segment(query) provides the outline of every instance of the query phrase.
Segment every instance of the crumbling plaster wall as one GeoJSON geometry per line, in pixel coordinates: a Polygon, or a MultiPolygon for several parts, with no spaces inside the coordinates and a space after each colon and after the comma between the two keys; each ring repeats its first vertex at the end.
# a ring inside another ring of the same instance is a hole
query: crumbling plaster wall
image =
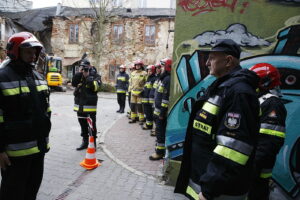
{"type": "MultiPolygon", "coordinates": [[[[163,58],[172,56],[174,38],[173,33],[168,32],[169,29],[174,30],[174,18],[157,18],[151,19],[147,17],[125,18],[120,18],[111,22],[107,23],[105,30],[105,37],[103,43],[103,53],[100,58],[92,53],[92,45],[98,45],[91,40],[90,28],[93,20],[89,18],[78,18],[80,17],[66,18],[57,17],[53,19],[52,37],[51,42],[54,55],[64,58],[63,65],[69,65],[73,62],[80,59],[84,52],[90,52],[88,58],[101,74],[104,83],[109,83],[113,84],[114,79],[109,79],[109,65],[116,65],[125,64],[128,66],[136,59],[142,59],[146,65],[156,63],[163,58]],[[145,33],[145,25],[156,25],[156,34],[155,45],[145,45],[144,39],[145,33]],[[79,23],[79,43],[73,44],[69,44],[69,25],[72,24],[79,23]],[[123,38],[121,43],[117,44],[113,42],[113,24],[118,24],[123,25],[123,38]],[[96,63],[97,59],[101,62],[96,63]]],[[[66,77],[66,71],[64,71],[62,76],[66,77]]]]}

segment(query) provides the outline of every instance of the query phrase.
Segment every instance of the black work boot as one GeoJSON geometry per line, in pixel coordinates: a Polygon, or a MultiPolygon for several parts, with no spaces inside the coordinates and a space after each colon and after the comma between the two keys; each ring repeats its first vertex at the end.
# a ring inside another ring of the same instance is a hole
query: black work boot
{"type": "Polygon", "coordinates": [[[132,120],[132,119],[127,123],[136,123],[136,120],[132,120]]]}
{"type": "Polygon", "coordinates": [[[145,125],[141,128],[144,130],[152,130],[152,125],[145,125]]]}
{"type": "Polygon", "coordinates": [[[124,113],[124,107],[122,106],[119,111],[120,113],[124,113]]]}
{"type": "Polygon", "coordinates": [[[88,145],[89,141],[88,143],[88,138],[84,138],[82,141],[82,144],[77,148],[75,149],[78,151],[85,149],[89,146],[88,145]]]}
{"type": "Polygon", "coordinates": [[[164,155],[155,153],[153,153],[153,154],[149,156],[149,159],[153,161],[163,159],[164,155]]]}

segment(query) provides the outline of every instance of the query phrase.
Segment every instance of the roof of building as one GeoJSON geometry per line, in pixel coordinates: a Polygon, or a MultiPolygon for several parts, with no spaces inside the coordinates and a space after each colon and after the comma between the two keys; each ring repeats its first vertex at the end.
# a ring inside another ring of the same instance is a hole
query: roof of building
{"type": "MultiPolygon", "coordinates": [[[[89,16],[91,17],[96,16],[96,10],[92,8],[78,8],[66,7],[62,6],[58,14],[57,14],[57,7],[51,7],[35,9],[30,10],[22,12],[15,13],[5,12],[0,12],[0,16],[3,16],[11,19],[18,24],[22,26],[26,29],[32,31],[41,31],[46,29],[48,23],[51,18],[56,17],[60,17],[83,16],[89,16]]],[[[175,9],[161,8],[138,8],[133,9],[125,8],[118,9],[114,9],[109,12],[113,17],[117,15],[123,17],[128,17],[133,18],[142,16],[151,17],[175,17],[175,9]]]]}

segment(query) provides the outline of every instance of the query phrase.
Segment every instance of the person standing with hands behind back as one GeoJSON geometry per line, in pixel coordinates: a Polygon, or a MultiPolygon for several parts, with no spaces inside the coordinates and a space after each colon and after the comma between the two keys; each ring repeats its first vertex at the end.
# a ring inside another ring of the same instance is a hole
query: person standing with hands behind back
{"type": "Polygon", "coordinates": [[[101,77],[97,73],[96,69],[92,66],[88,60],[83,60],[80,65],[80,71],[74,75],[72,82],[72,86],[76,87],[74,92],[75,100],[74,111],[77,112],[78,120],[81,127],[81,132],[82,142],[80,146],[75,150],[82,150],[88,148],[88,140],[89,136],[88,129],[88,124],[86,118],[89,117],[93,120],[93,128],[92,134],[95,139],[95,146],[96,144],[97,131],[96,124],[96,120],[97,104],[98,98],[97,94],[100,90],[101,82],[101,77]]]}

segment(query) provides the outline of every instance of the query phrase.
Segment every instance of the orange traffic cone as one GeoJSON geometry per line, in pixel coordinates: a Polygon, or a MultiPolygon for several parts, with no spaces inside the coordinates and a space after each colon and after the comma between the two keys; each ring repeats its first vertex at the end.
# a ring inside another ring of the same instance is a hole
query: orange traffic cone
{"type": "Polygon", "coordinates": [[[85,159],[79,164],[83,167],[88,170],[91,170],[96,168],[101,165],[97,159],[96,159],[95,155],[95,151],[94,138],[93,136],[89,136],[89,144],[87,149],[85,159]]]}

